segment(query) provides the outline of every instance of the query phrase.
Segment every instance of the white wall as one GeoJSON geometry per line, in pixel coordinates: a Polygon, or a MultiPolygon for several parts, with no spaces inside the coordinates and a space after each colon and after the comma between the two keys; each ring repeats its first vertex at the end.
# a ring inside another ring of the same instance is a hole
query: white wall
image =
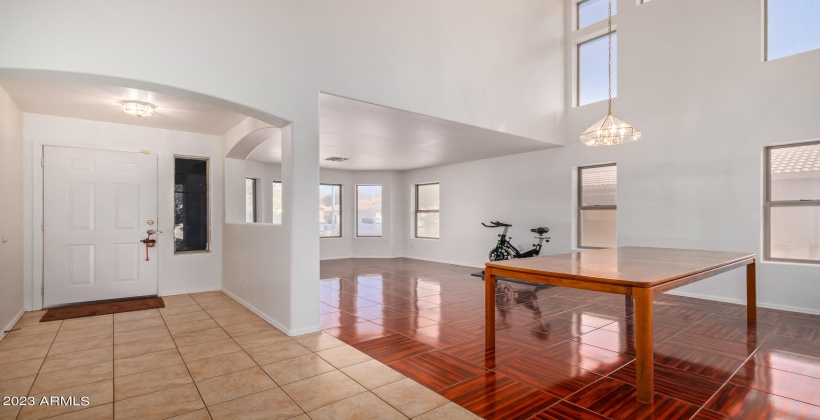
{"type": "Polygon", "coordinates": [[[24,248],[23,235],[23,161],[24,157],[23,140],[23,114],[18,106],[4,90],[0,87],[0,329],[0,339],[5,336],[2,332],[10,329],[22,313],[23,307],[23,278],[24,274],[23,255],[24,248]]]}
{"type": "Polygon", "coordinates": [[[320,238],[321,259],[356,258],[386,258],[403,256],[407,233],[405,226],[406,215],[403,210],[407,203],[406,197],[402,192],[403,173],[395,171],[349,171],[326,169],[320,169],[320,182],[326,184],[342,184],[342,238],[320,238]],[[356,185],[382,185],[382,208],[382,237],[356,237],[356,185]]]}
{"type": "MultiPolygon", "coordinates": [[[[404,173],[393,171],[356,171],[352,177],[356,185],[382,185],[383,200],[382,207],[383,232],[382,237],[353,237],[352,256],[360,258],[367,257],[387,258],[405,256],[405,248],[409,234],[405,208],[410,204],[409,196],[403,188],[404,173]]],[[[351,227],[355,227],[355,207],[350,212],[352,219],[348,219],[351,227]]],[[[350,197],[355,198],[355,190],[354,188],[350,197]]],[[[356,204],[351,203],[351,207],[356,204]]]]}
{"type": "MultiPolygon", "coordinates": [[[[762,257],[763,146],[820,137],[817,115],[820,93],[820,50],[762,63],[760,1],[687,1],[654,0],[638,7],[632,0],[618,2],[618,97],[614,101],[614,113],[644,131],[641,142],[608,148],[591,148],[578,144],[576,136],[606,114],[605,102],[572,108],[571,96],[567,96],[566,148],[410,172],[407,176],[407,189],[417,182],[441,181],[442,237],[437,241],[409,239],[407,256],[482,265],[497,233],[478,224],[483,220],[500,219],[513,224],[514,243],[530,244],[528,228],[546,224],[554,241],[544,247],[544,253],[569,252],[573,243],[573,168],[579,165],[618,162],[618,244],[753,252],[762,257]]],[[[758,265],[758,299],[761,306],[820,313],[820,265],[763,262],[758,265]]],[[[738,270],[678,289],[681,294],[738,302],[745,302],[743,274],[738,270]]],[[[567,42],[567,92],[573,92],[572,80],[574,44],[567,42]]]]}
{"type": "Polygon", "coordinates": [[[272,124],[275,116],[293,123],[282,130],[284,199],[282,247],[300,250],[288,256],[282,268],[291,305],[285,324],[296,331],[318,326],[319,239],[315,237],[315,215],[307,210],[317,207],[319,121],[316,93],[324,92],[541,140],[559,138],[559,122],[563,114],[563,85],[559,77],[563,72],[563,0],[521,0],[513,8],[506,2],[486,0],[421,1],[369,0],[356,2],[279,0],[274,2],[209,0],[168,2],[156,0],[138,3],[113,3],[90,0],[54,4],[45,9],[30,2],[14,0],[0,3],[0,77],[58,75],[182,95],[217,103],[272,124]]]}
{"type": "MultiPolygon", "coordinates": [[[[271,224],[271,181],[282,181],[282,165],[225,158],[225,197],[226,221],[224,228],[222,287],[224,291],[288,334],[295,335],[319,331],[319,324],[294,327],[294,301],[289,298],[290,284],[285,270],[293,250],[285,240],[287,233],[285,226],[271,224]],[[245,177],[258,178],[257,202],[259,223],[245,223],[245,177]]],[[[403,248],[406,241],[406,219],[404,209],[407,204],[406,196],[401,193],[403,173],[392,171],[351,171],[320,169],[319,183],[342,184],[342,238],[320,238],[321,259],[361,257],[398,257],[403,255],[403,248]],[[383,185],[383,236],[378,238],[361,238],[355,236],[355,185],[383,185]]],[[[309,235],[317,240],[319,234],[316,207],[301,212],[307,213],[313,222],[313,228],[309,235]]],[[[318,304],[316,308],[298,308],[318,314],[318,304]]],[[[318,201],[318,182],[312,189],[318,201]]],[[[282,189],[288,191],[289,185],[285,182],[282,189]]],[[[315,280],[304,280],[318,284],[318,275],[315,280]]],[[[283,219],[289,217],[285,208],[283,219]]]]}
{"type": "Polygon", "coordinates": [[[290,309],[292,304],[287,281],[288,273],[281,268],[288,266],[289,250],[282,247],[284,232],[282,225],[243,223],[225,223],[224,228],[224,256],[222,289],[227,293],[288,334],[295,335],[318,331],[318,326],[296,330],[290,324],[290,309]]]}
{"type": "MultiPolygon", "coordinates": [[[[328,169],[320,169],[320,184],[342,184],[342,236],[333,238],[320,238],[321,259],[332,259],[362,257],[399,257],[403,255],[407,237],[405,208],[408,197],[402,191],[404,173],[396,171],[351,171],[328,169]],[[383,189],[383,233],[381,237],[356,237],[356,185],[381,185],[383,189]]],[[[244,177],[255,178],[259,180],[257,203],[259,212],[257,216],[260,223],[272,223],[272,199],[271,182],[281,180],[281,165],[239,160],[227,158],[226,163],[226,198],[226,207],[231,215],[227,220],[233,223],[244,223],[244,177]]],[[[318,237],[318,225],[316,231],[318,237]]]]}
{"type": "MultiPolygon", "coordinates": [[[[341,237],[326,237],[320,238],[320,259],[348,258],[353,256],[353,245],[355,237],[355,197],[354,172],[328,169],[320,169],[320,174],[319,178],[321,184],[342,184],[341,199],[342,208],[341,221],[341,237]]],[[[318,211],[314,211],[314,217],[317,221],[317,226],[315,235],[319,236],[318,221],[318,211]]]]}
{"type": "Polygon", "coordinates": [[[54,5],[45,10],[27,1],[0,2],[0,69],[39,69],[118,77],[159,84],[221,98],[299,123],[307,123],[305,109],[316,106],[316,93],[320,91],[532,138],[552,140],[557,136],[557,124],[563,113],[563,85],[561,81],[564,0],[520,0],[513,4],[489,0],[426,0],[409,2],[398,0],[330,1],[193,1],[148,0],[137,4],[108,3],[90,0],[54,5]]]}
{"type": "Polygon", "coordinates": [[[42,282],[41,262],[42,233],[39,228],[42,212],[42,173],[39,163],[42,156],[42,146],[51,145],[129,151],[149,150],[158,156],[159,166],[159,230],[163,232],[159,238],[160,262],[159,294],[167,295],[213,290],[219,290],[221,285],[222,245],[222,181],[223,173],[221,137],[192,133],[26,113],[24,117],[24,129],[25,147],[30,153],[31,158],[24,161],[26,181],[32,187],[26,189],[26,210],[29,220],[26,239],[26,265],[31,268],[31,274],[26,280],[26,308],[38,309],[41,305],[39,290],[42,282]],[[174,154],[209,158],[209,187],[210,234],[211,251],[206,253],[174,255],[173,191],[174,175],[174,154]]]}

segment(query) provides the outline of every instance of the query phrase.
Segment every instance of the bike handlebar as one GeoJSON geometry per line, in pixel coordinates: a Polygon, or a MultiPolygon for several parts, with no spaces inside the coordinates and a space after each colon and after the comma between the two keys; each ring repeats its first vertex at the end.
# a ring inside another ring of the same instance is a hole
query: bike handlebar
{"type": "Polygon", "coordinates": [[[512,225],[499,222],[500,221],[490,221],[491,225],[488,225],[482,222],[481,224],[486,227],[492,228],[499,227],[511,227],[512,225]]]}
{"type": "MultiPolygon", "coordinates": [[[[498,221],[490,221],[489,225],[483,222],[481,224],[486,227],[490,228],[503,227],[510,227],[513,225],[503,223],[498,221]]],[[[538,227],[540,228],[531,229],[530,231],[539,235],[543,235],[548,232],[549,232],[549,228],[545,227],[538,227]]]]}

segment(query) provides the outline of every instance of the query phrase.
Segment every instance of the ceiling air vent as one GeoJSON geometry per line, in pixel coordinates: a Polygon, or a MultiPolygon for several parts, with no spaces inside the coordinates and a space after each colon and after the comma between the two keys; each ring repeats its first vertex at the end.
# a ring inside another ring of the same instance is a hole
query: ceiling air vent
{"type": "Polygon", "coordinates": [[[341,157],[337,157],[333,156],[335,157],[328,157],[323,160],[334,162],[342,162],[350,159],[348,158],[341,157]]]}

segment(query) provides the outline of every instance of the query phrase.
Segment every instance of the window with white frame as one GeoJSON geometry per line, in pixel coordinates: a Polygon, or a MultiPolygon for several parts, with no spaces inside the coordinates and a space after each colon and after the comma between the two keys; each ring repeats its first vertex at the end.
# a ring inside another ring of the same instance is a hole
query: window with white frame
{"type": "Polygon", "coordinates": [[[416,221],[415,237],[420,238],[438,239],[440,234],[440,210],[439,183],[428,183],[415,185],[416,221]]]}
{"type": "Polygon", "coordinates": [[[282,181],[272,181],[272,223],[277,224],[282,224],[282,181]]]}
{"type": "Polygon", "coordinates": [[[765,0],[765,6],[766,60],[772,60],[813,50],[820,49],[820,0],[765,0]]]}
{"type": "Polygon", "coordinates": [[[341,195],[342,185],[322,184],[320,186],[319,215],[319,229],[320,237],[342,237],[342,200],[341,195]]]}
{"type": "Polygon", "coordinates": [[[605,165],[586,166],[578,168],[578,204],[577,225],[578,229],[577,242],[578,248],[610,248],[616,246],[616,218],[617,168],[615,164],[607,164],[605,165]]]}
{"type": "Polygon", "coordinates": [[[766,148],[766,179],[764,211],[765,225],[765,255],[767,259],[774,260],[804,262],[820,262],[820,141],[808,143],[772,147],[766,148]]]}
{"type": "MultiPolygon", "coordinates": [[[[580,29],[601,21],[608,19],[608,0],[581,0],[576,5],[576,15],[577,17],[576,28],[580,29]]],[[[617,12],[617,0],[612,0],[612,15],[614,16],[617,12]]]]}
{"type": "Polygon", "coordinates": [[[257,222],[257,213],[256,209],[257,205],[257,179],[253,178],[246,178],[246,196],[245,194],[246,202],[246,222],[251,223],[257,222]]]}
{"type": "Polygon", "coordinates": [[[382,185],[357,185],[356,209],[357,225],[357,236],[362,237],[382,237],[382,185]]]}
{"type": "MultiPolygon", "coordinates": [[[[579,106],[608,99],[608,48],[610,40],[607,33],[601,36],[578,44],[577,53],[577,94],[579,106]]],[[[617,31],[612,31],[612,97],[617,97],[617,31]]]]}

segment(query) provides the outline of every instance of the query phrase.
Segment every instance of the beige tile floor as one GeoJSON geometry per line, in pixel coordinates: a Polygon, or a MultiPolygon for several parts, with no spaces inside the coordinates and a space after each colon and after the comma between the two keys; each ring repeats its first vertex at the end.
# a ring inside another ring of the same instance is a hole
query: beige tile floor
{"type": "Polygon", "coordinates": [[[165,297],[166,308],[70,320],[39,323],[43,311],[26,313],[17,324],[19,328],[0,340],[0,396],[33,396],[37,404],[30,406],[0,406],[0,419],[37,419],[42,418],[91,420],[104,419],[337,419],[476,418],[473,414],[333,337],[322,332],[290,338],[223,293],[218,291],[165,297]],[[40,404],[42,397],[76,397],[78,404],[40,404]],[[81,404],[81,397],[88,397],[88,405],[81,404]]]}

